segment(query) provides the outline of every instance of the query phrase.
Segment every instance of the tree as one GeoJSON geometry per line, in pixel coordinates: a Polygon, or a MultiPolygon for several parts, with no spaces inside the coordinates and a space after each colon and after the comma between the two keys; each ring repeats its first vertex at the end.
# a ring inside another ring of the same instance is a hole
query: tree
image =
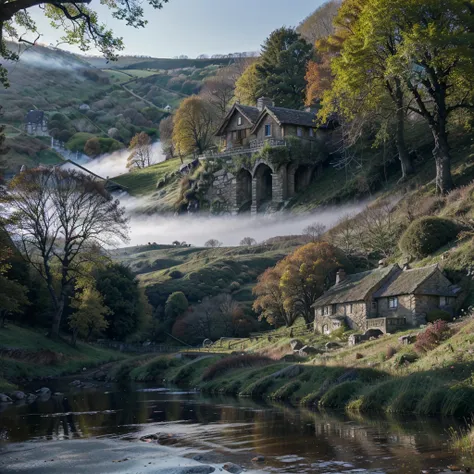
{"type": "Polygon", "coordinates": [[[240,241],[240,245],[243,246],[252,246],[257,244],[257,241],[254,239],[250,237],[245,237],[240,241]]]}
{"type": "Polygon", "coordinates": [[[205,247],[216,248],[220,247],[222,246],[222,242],[221,242],[216,239],[210,239],[204,243],[205,247]]]}
{"type": "Polygon", "coordinates": [[[257,70],[258,62],[256,61],[248,65],[236,82],[235,93],[236,100],[241,104],[255,106],[256,103],[259,96],[259,76],[257,70]]]}
{"type": "MultiPolygon", "coordinates": [[[[41,2],[42,7],[41,12],[52,26],[65,32],[61,40],[64,43],[78,46],[80,50],[87,52],[95,47],[108,59],[115,59],[118,51],[123,50],[124,46],[121,38],[114,37],[113,32],[100,22],[97,12],[88,6],[91,0],[79,0],[73,3],[62,0],[48,0],[41,2]]],[[[41,4],[36,0],[11,0],[7,2],[0,2],[0,57],[7,60],[19,60],[19,55],[9,50],[6,44],[6,40],[29,42],[23,39],[25,32],[37,35],[37,40],[41,36],[34,21],[29,12],[31,8],[41,4]]],[[[128,1],[108,2],[105,7],[111,9],[111,16],[116,19],[125,21],[127,25],[136,28],[146,27],[147,22],[142,4],[136,0],[126,0],[128,1]]],[[[161,9],[168,0],[148,0],[148,4],[155,9],[161,9]]],[[[7,71],[4,67],[0,66],[0,81],[4,86],[8,86],[7,71]]]]}
{"type": "MultiPolygon", "coordinates": [[[[171,115],[160,121],[159,128],[159,135],[163,150],[165,154],[167,159],[175,158],[175,151],[172,136],[173,138],[174,120],[172,115],[171,115]]],[[[182,158],[180,162],[183,162],[182,158]]]]}
{"type": "Polygon", "coordinates": [[[23,171],[9,183],[8,204],[13,213],[9,227],[16,236],[20,250],[24,257],[37,271],[47,285],[54,311],[51,333],[53,337],[58,336],[64,308],[74,280],[81,272],[81,266],[93,258],[101,258],[97,249],[104,245],[109,246],[122,241],[126,241],[128,232],[125,210],[118,201],[112,199],[105,189],[103,182],[95,181],[91,176],[57,168],[40,168],[23,171]]]}
{"type": "Polygon", "coordinates": [[[101,145],[99,140],[96,136],[92,138],[88,139],[84,146],[84,153],[90,157],[94,158],[100,155],[101,153],[101,145]]]}
{"type": "Polygon", "coordinates": [[[259,320],[266,319],[268,323],[275,326],[279,326],[283,324],[287,327],[291,327],[294,323],[297,317],[297,313],[293,312],[293,308],[285,306],[285,300],[280,282],[284,269],[284,264],[280,261],[275,267],[267,268],[264,273],[258,277],[258,281],[252,291],[256,298],[253,304],[253,308],[255,312],[259,313],[259,320]]]}
{"type": "MultiPolygon", "coordinates": [[[[367,3],[355,16],[352,1],[345,1],[342,6],[336,19],[336,24],[347,24],[347,18],[350,18],[351,28],[347,30],[338,55],[332,58],[331,65],[334,78],[331,89],[324,93],[323,108],[319,115],[325,119],[334,112],[347,119],[361,121],[361,117],[368,117],[374,122],[376,115],[379,122],[388,122],[395,118],[395,138],[402,171],[402,180],[415,172],[405,140],[405,126],[407,107],[403,83],[397,75],[387,75],[387,65],[398,52],[400,40],[396,30],[388,22],[382,27],[374,29],[371,21],[372,13],[371,2],[367,3]]],[[[354,0],[359,5],[358,0],[354,0]]]]}
{"type": "Polygon", "coordinates": [[[144,132],[140,132],[135,135],[132,139],[129,146],[129,150],[131,150],[131,153],[128,158],[127,163],[127,167],[130,171],[134,169],[143,169],[149,166],[153,163],[153,159],[152,144],[150,136],[144,132]]]}
{"type": "Polygon", "coordinates": [[[313,44],[318,40],[325,38],[333,34],[335,30],[333,21],[337,14],[339,8],[341,4],[341,0],[329,0],[321,5],[311,14],[303,20],[297,28],[297,31],[308,43],[313,44]]]}
{"type": "Polygon", "coordinates": [[[258,76],[258,95],[271,97],[278,106],[293,108],[299,108],[304,104],[305,76],[308,61],[313,57],[313,47],[298,35],[294,29],[283,27],[272,32],[263,45],[261,57],[256,67],[258,76]]]}
{"type": "Polygon", "coordinates": [[[166,301],[165,308],[165,315],[166,319],[172,323],[179,317],[183,315],[187,311],[189,307],[189,303],[184,293],[180,291],[171,293],[166,301]]]}
{"type": "Polygon", "coordinates": [[[101,294],[92,286],[88,286],[84,288],[76,288],[77,292],[71,302],[71,307],[75,310],[68,319],[70,327],[72,331],[72,344],[75,345],[79,334],[82,338],[83,336],[87,342],[93,333],[99,333],[107,328],[109,324],[105,317],[111,313],[110,309],[104,304],[104,300],[101,294]]]}
{"type": "Polygon", "coordinates": [[[191,96],[184,100],[175,114],[173,134],[173,142],[179,153],[184,155],[192,153],[196,151],[201,154],[205,151],[212,145],[214,136],[214,127],[215,129],[213,108],[210,103],[198,96],[191,96]]]}
{"type": "Polygon", "coordinates": [[[235,82],[230,77],[226,77],[221,75],[217,75],[206,80],[201,91],[201,95],[205,97],[214,107],[217,113],[218,120],[221,121],[226,115],[234,97],[235,82]]]}
{"type": "Polygon", "coordinates": [[[322,237],[326,230],[326,226],[323,224],[319,223],[315,223],[310,225],[303,229],[303,235],[308,236],[311,242],[316,242],[320,241],[322,237]]]}
{"type": "Polygon", "coordinates": [[[324,241],[317,243],[310,243],[299,248],[292,254],[283,260],[284,269],[280,283],[285,309],[303,317],[306,324],[310,324],[314,317],[313,304],[331,284],[334,275],[339,268],[344,267],[344,255],[337,249],[324,241]]]}
{"type": "Polygon", "coordinates": [[[149,316],[147,311],[149,311],[147,298],[139,286],[136,278],[129,268],[121,264],[110,264],[105,268],[97,270],[95,277],[96,283],[96,288],[102,296],[105,304],[110,310],[106,318],[108,325],[106,332],[107,336],[112,339],[124,340],[126,337],[138,332],[147,324],[149,316]]]}

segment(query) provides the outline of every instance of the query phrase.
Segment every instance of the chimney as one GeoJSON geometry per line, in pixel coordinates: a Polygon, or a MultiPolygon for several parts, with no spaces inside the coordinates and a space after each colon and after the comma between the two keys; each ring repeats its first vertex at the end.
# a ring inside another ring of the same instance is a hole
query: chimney
{"type": "Polygon", "coordinates": [[[344,269],[339,269],[337,273],[336,274],[336,282],[335,284],[336,286],[343,282],[346,278],[346,273],[344,269]]]}
{"type": "Polygon", "coordinates": [[[260,97],[257,101],[257,107],[260,112],[263,111],[266,106],[274,106],[274,103],[272,99],[262,96],[264,97],[260,97]]]}

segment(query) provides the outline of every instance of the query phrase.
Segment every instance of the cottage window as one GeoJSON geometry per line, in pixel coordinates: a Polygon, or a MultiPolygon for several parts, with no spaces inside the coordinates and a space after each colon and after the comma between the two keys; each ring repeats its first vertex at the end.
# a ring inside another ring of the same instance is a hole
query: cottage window
{"type": "Polygon", "coordinates": [[[388,301],[389,307],[389,309],[397,309],[398,307],[398,297],[390,297],[388,301]]]}
{"type": "Polygon", "coordinates": [[[271,124],[266,124],[265,127],[265,137],[270,137],[272,135],[271,124]]]}
{"type": "Polygon", "coordinates": [[[440,307],[447,306],[449,304],[448,299],[446,296],[440,296],[440,307]]]}
{"type": "Polygon", "coordinates": [[[329,308],[329,306],[325,306],[323,309],[323,313],[324,315],[328,315],[330,314],[329,311],[330,306],[329,308]]]}
{"type": "Polygon", "coordinates": [[[348,314],[352,314],[353,312],[353,304],[351,303],[352,304],[347,304],[346,307],[346,313],[348,314]]]}
{"type": "Polygon", "coordinates": [[[242,125],[242,118],[240,115],[237,119],[237,123],[239,126],[242,125]]]}
{"type": "Polygon", "coordinates": [[[303,135],[303,131],[302,127],[297,127],[297,135],[298,137],[302,137],[303,135]]]}
{"type": "Polygon", "coordinates": [[[310,128],[309,131],[309,135],[310,137],[314,137],[314,129],[310,128]]]}

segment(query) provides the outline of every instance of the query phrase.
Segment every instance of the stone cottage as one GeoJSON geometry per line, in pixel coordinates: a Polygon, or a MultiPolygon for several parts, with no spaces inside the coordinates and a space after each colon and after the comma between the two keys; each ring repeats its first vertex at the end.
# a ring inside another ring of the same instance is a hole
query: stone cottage
{"type": "Polygon", "coordinates": [[[24,120],[24,124],[26,133],[30,135],[41,136],[48,136],[48,127],[47,118],[44,112],[40,110],[30,110],[26,115],[24,120]]]}
{"type": "Polygon", "coordinates": [[[456,298],[459,289],[453,285],[437,265],[412,269],[406,267],[402,270],[397,264],[386,267],[382,266],[376,269],[347,276],[343,270],[339,270],[336,277],[336,284],[314,303],[315,313],[314,329],[318,332],[328,334],[345,323],[349,328],[361,330],[378,329],[385,333],[406,326],[416,326],[426,322],[426,314],[438,308],[454,314],[456,298]]]}

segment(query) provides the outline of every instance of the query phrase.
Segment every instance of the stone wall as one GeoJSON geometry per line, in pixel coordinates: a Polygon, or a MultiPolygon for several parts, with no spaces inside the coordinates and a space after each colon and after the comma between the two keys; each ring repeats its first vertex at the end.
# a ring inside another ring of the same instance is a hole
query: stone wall
{"type": "Polygon", "coordinates": [[[252,135],[250,135],[250,131],[252,127],[252,125],[240,112],[236,111],[233,115],[227,127],[226,142],[226,148],[231,148],[235,146],[240,146],[248,144],[251,139],[256,138],[252,135]],[[245,134],[245,137],[240,141],[235,139],[233,133],[235,131],[241,131],[241,134],[245,134]],[[238,126],[238,119],[240,116],[242,119],[242,124],[238,126]]]}
{"type": "Polygon", "coordinates": [[[209,202],[212,204],[219,200],[220,204],[220,209],[224,212],[234,213],[236,204],[236,180],[233,174],[223,169],[221,169],[215,173],[213,182],[208,191],[206,196],[209,202]]]}
{"type": "Polygon", "coordinates": [[[260,123],[258,127],[255,132],[255,135],[258,141],[262,141],[266,139],[265,132],[265,125],[271,124],[272,128],[271,133],[271,137],[275,139],[283,139],[283,129],[271,116],[267,114],[263,120],[260,123]]]}
{"type": "Polygon", "coordinates": [[[378,317],[401,317],[406,318],[407,323],[413,325],[415,324],[415,315],[416,311],[415,304],[415,298],[411,295],[402,295],[398,297],[398,308],[394,309],[389,308],[389,297],[378,299],[377,303],[378,305],[378,317]]]}

